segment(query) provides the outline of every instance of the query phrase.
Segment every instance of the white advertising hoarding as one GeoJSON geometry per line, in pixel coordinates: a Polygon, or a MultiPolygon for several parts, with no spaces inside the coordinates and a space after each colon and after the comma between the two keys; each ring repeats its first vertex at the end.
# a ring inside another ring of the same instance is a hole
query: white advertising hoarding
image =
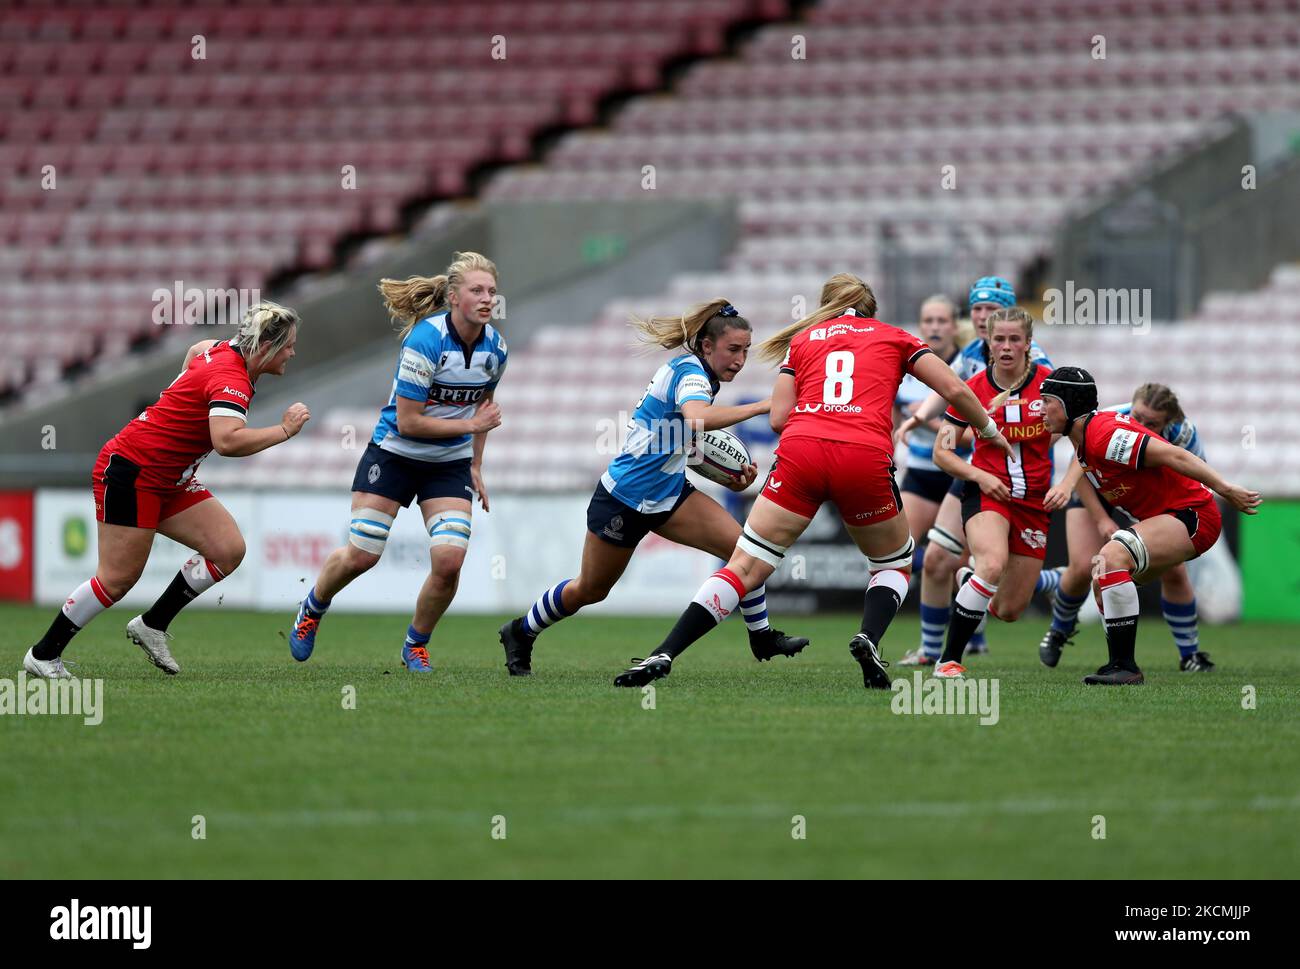
{"type": "MultiPolygon", "coordinates": [[[[95,574],[97,559],[97,525],[91,491],[87,489],[49,489],[36,492],[34,533],[35,599],[39,604],[61,604],[70,593],[95,574]]],[[[163,592],[192,551],[158,534],[145,570],[137,585],[121,600],[124,605],[148,607],[163,592]]],[[[242,566],[215,588],[207,605],[215,605],[220,595],[224,606],[255,607],[255,576],[242,566]]],[[[242,528],[253,515],[254,501],[250,494],[231,493],[222,495],[222,502],[242,528]]],[[[249,540],[249,559],[252,555],[252,544],[249,540]]]]}
{"type": "MultiPolygon", "coordinates": [[[[521,613],[548,587],[577,573],[586,534],[587,494],[525,496],[516,494],[493,497],[490,514],[474,508],[470,549],[450,613],[521,613]]],[[[192,609],[222,605],[292,613],[314,580],[329,553],[346,542],[351,514],[349,493],[223,492],[218,497],[238,522],[248,550],[241,568],[196,601],[192,609]]],[[[36,599],[43,604],[57,604],[95,572],[97,547],[93,503],[88,490],[46,490],[38,493],[36,503],[36,599]]],[[[642,542],[627,572],[606,602],[591,608],[591,612],[674,615],[684,608],[705,578],[720,564],[712,556],[650,535],[642,542]]],[[[428,539],[417,507],[400,511],[379,564],[340,593],[331,607],[340,611],[410,613],[429,569],[428,539]]],[[[161,536],[156,538],[147,571],[123,603],[147,606],[159,595],[191,552],[161,536]]]]}

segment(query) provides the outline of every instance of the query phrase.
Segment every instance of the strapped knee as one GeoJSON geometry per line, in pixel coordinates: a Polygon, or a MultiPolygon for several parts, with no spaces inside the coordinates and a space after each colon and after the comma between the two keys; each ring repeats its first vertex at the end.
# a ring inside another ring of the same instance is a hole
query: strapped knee
{"type": "Polygon", "coordinates": [[[743,528],[741,537],[736,547],[753,557],[770,565],[775,569],[780,568],[788,547],[778,545],[756,535],[747,523],[743,528]]]}
{"type": "Polygon", "coordinates": [[[905,544],[898,549],[879,558],[868,556],[868,568],[872,574],[887,570],[901,570],[911,565],[915,544],[914,540],[909,536],[905,544]]]}
{"type": "Polygon", "coordinates": [[[959,557],[965,552],[965,544],[961,538],[941,527],[935,526],[928,530],[927,537],[930,543],[937,545],[954,555],[959,557]]]}
{"type": "Polygon", "coordinates": [[[1133,559],[1135,564],[1133,574],[1140,574],[1146,571],[1149,565],[1149,553],[1141,536],[1129,529],[1119,529],[1112,534],[1111,538],[1123,546],[1133,559]]]}
{"type": "Polygon", "coordinates": [[[381,557],[395,516],[369,508],[361,508],[356,510],[350,524],[349,542],[360,550],[381,557]]]}
{"type": "Polygon", "coordinates": [[[471,522],[466,512],[458,511],[445,511],[435,513],[425,520],[430,542],[430,547],[449,546],[463,550],[468,548],[471,531],[471,522]]]}

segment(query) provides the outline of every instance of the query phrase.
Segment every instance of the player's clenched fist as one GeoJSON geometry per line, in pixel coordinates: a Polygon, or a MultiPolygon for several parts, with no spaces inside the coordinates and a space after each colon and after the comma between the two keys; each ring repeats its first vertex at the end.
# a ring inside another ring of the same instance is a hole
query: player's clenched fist
{"type": "Polygon", "coordinates": [[[281,424],[289,438],[296,435],[310,418],[310,412],[306,404],[300,402],[294,402],[284,413],[281,424]]]}
{"type": "Polygon", "coordinates": [[[480,405],[473,417],[469,421],[472,433],[483,433],[501,425],[501,409],[494,401],[487,401],[480,405]]]}

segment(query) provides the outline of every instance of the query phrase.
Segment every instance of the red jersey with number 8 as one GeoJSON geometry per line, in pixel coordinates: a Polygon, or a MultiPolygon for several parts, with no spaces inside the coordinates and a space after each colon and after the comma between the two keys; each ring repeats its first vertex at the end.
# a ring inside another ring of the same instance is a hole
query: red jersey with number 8
{"type": "Polygon", "coordinates": [[[804,437],[858,444],[881,449],[894,454],[892,408],[900,384],[918,358],[931,350],[922,340],[899,328],[849,311],[846,315],[804,330],[793,339],[780,371],[795,378],[796,402],[781,433],[781,441],[804,437]]]}
{"type": "Polygon", "coordinates": [[[254,392],[243,356],[224,340],[196,356],[162,393],[158,401],[133,420],[105,445],[104,452],[118,453],[140,467],[139,485],[148,488],[166,489],[183,485],[192,477],[201,461],[212,449],[209,421],[210,416],[227,416],[246,421],[247,410],[254,392]]]}
{"type": "MultiPolygon", "coordinates": [[[[1051,434],[1043,418],[1043,402],[1040,391],[1041,385],[1052,370],[1043,364],[1036,364],[1019,386],[1011,390],[1006,401],[991,414],[997,426],[1012,447],[1014,458],[977,436],[971,464],[975,467],[993,474],[1005,483],[1014,499],[1041,500],[1050,488],[1052,475],[1051,434]]],[[[993,368],[989,367],[967,380],[968,385],[985,408],[1004,390],[993,381],[993,368]]],[[[951,405],[945,414],[946,419],[963,429],[969,425],[951,405]]]]}

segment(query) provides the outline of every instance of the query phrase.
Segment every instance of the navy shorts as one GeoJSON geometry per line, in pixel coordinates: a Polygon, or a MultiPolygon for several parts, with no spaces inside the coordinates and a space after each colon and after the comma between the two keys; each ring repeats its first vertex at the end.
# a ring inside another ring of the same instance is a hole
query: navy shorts
{"type": "Polygon", "coordinates": [[[901,486],[902,491],[916,494],[930,501],[938,503],[943,499],[944,495],[949,489],[953,481],[950,475],[940,470],[919,469],[907,468],[901,486]]]}
{"type": "Polygon", "coordinates": [[[352,484],[352,491],[378,495],[397,502],[402,507],[409,506],[413,498],[422,501],[433,498],[461,498],[472,502],[474,495],[470,473],[471,459],[467,458],[445,462],[428,462],[405,457],[382,449],[372,442],[367,447],[358,465],[352,484]]]}
{"type": "MultiPolygon", "coordinates": [[[[1105,499],[1098,495],[1098,499],[1103,508],[1120,527],[1128,527],[1134,521],[1110,505],[1105,499]]],[[[1065,512],[1074,509],[1086,510],[1086,506],[1073,492],[1070,499],[1065,508],[1065,512]]]]}
{"type": "Polygon", "coordinates": [[[964,498],[965,490],[966,480],[961,478],[952,478],[951,483],[947,489],[947,493],[951,494],[960,499],[964,498]]]}
{"type": "Polygon", "coordinates": [[[662,512],[646,514],[637,511],[613,496],[602,483],[598,483],[587,510],[588,530],[607,543],[623,548],[635,548],[646,535],[664,525],[696,489],[687,481],[672,508],[662,512]]]}

